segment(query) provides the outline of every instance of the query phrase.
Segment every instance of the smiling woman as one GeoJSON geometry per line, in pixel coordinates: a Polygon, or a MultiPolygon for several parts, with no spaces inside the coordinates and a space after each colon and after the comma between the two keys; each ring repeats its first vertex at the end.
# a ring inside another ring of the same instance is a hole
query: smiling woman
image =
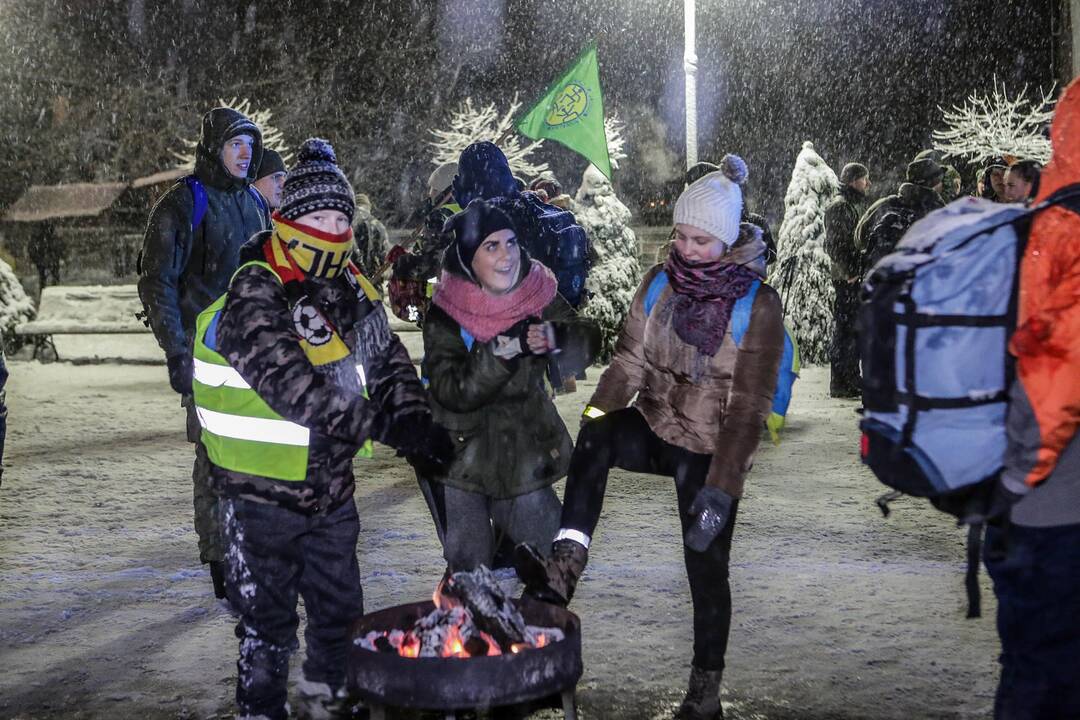
{"type": "Polygon", "coordinates": [[[449,429],[455,445],[455,459],[444,472],[431,474],[417,467],[420,483],[430,490],[431,509],[444,546],[444,555],[452,572],[492,564],[498,534],[519,542],[537,543],[549,539],[558,527],[560,503],[551,485],[566,474],[572,446],[568,433],[553,404],[548,377],[553,375],[574,376],[596,358],[601,333],[594,322],[580,318],[557,292],[557,282],[551,270],[527,256],[512,220],[494,203],[476,199],[447,223],[455,238],[446,252],[443,272],[423,329],[425,353],[422,372],[428,380],[434,417],[449,429]]]}

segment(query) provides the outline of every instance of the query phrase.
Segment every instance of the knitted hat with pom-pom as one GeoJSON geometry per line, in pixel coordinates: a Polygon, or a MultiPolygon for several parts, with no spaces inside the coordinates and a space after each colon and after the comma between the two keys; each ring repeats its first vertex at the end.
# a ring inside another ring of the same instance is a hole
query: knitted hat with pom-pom
{"type": "Polygon", "coordinates": [[[282,205],[279,212],[285,219],[294,220],[317,210],[337,210],[345,214],[351,223],[355,213],[355,200],[353,188],[337,164],[335,152],[329,142],[320,138],[309,138],[300,147],[294,167],[289,172],[284,183],[282,205]]]}
{"type": "Polygon", "coordinates": [[[687,187],[677,200],[674,210],[674,223],[690,225],[719,238],[728,248],[738,240],[743,200],[740,186],[746,182],[748,171],[745,161],[737,155],[727,154],[721,161],[719,170],[702,176],[687,187]]]}

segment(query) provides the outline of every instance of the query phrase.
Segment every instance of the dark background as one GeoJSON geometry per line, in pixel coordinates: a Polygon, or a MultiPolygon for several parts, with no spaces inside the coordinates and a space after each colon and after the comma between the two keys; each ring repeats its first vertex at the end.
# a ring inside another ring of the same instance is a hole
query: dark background
{"type": "MultiPolygon", "coordinates": [[[[9,205],[31,183],[122,180],[146,175],[176,164],[170,152],[197,134],[201,114],[219,98],[245,97],[269,110],[291,144],[316,133],[333,141],[341,163],[390,224],[400,224],[419,202],[431,164],[428,129],[445,124],[448,114],[466,96],[505,107],[516,91],[528,105],[592,37],[598,40],[605,104],[626,123],[628,157],[616,175],[616,187],[636,215],[650,199],[675,193],[684,162],[682,2],[669,0],[499,0],[347,2],[336,0],[290,1],[23,0],[0,5],[0,171],[0,209],[9,205]]],[[[699,156],[716,161],[726,150],[742,153],[751,166],[750,203],[777,221],[796,153],[807,139],[836,171],[851,159],[869,164],[879,192],[891,190],[911,155],[930,144],[930,131],[940,124],[940,107],[961,103],[970,92],[990,90],[995,76],[1011,90],[1047,88],[1064,72],[1054,55],[1063,30],[1058,3],[914,0],[697,0],[699,156]]],[[[572,192],[587,163],[555,143],[540,152],[572,192]]]]}

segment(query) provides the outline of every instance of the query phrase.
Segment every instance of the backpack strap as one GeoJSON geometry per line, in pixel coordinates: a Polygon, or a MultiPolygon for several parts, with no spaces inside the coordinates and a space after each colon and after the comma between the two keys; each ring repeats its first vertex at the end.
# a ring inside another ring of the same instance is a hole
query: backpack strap
{"type": "Polygon", "coordinates": [[[249,185],[247,189],[254,199],[255,199],[256,203],[264,213],[268,211],[268,207],[265,199],[259,191],[253,186],[249,185]]]}
{"type": "Polygon", "coordinates": [[[194,208],[191,220],[191,231],[193,235],[196,230],[204,218],[208,208],[208,197],[205,188],[194,174],[190,174],[183,177],[185,183],[191,192],[193,197],[194,208]]]}
{"type": "Polygon", "coordinates": [[[652,310],[658,301],[661,294],[669,283],[669,279],[665,271],[661,270],[653,279],[647,289],[644,301],[644,308],[646,316],[650,315],[652,310]]]}
{"type": "Polygon", "coordinates": [[[474,344],[475,340],[474,336],[470,333],[462,326],[460,329],[460,335],[468,350],[471,351],[474,344]]]}
{"type": "Polygon", "coordinates": [[[260,222],[264,230],[267,229],[267,220],[271,214],[267,201],[258,190],[258,189],[251,185],[246,188],[251,194],[255,200],[257,205],[260,209],[260,222]]]}
{"type": "Polygon", "coordinates": [[[967,566],[965,576],[965,587],[968,601],[967,618],[981,618],[981,593],[978,578],[981,553],[985,524],[981,523],[973,523],[968,526],[967,541],[967,566]]]}
{"type": "Polygon", "coordinates": [[[740,345],[743,338],[749,327],[752,310],[756,294],[761,284],[761,280],[755,279],[746,294],[737,300],[733,308],[731,318],[731,330],[733,339],[736,345],[740,345]]]}

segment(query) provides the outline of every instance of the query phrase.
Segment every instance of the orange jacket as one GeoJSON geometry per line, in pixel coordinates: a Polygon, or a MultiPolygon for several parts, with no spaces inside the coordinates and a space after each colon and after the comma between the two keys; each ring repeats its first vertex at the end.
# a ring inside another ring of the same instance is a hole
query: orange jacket
{"type": "MultiPolygon", "coordinates": [[[[1006,481],[1022,481],[1029,487],[1038,485],[1053,471],[1063,450],[1076,433],[1080,422],[1080,215],[1060,207],[1053,207],[1036,214],[1020,269],[1018,327],[1010,342],[1010,352],[1017,357],[1017,378],[1028,398],[1038,427],[1038,439],[1008,465],[1006,481]]],[[[1052,158],[1044,170],[1035,202],[1041,201],[1060,188],[1080,182],[1080,82],[1072,82],[1058,103],[1051,130],[1052,158]]]]}

